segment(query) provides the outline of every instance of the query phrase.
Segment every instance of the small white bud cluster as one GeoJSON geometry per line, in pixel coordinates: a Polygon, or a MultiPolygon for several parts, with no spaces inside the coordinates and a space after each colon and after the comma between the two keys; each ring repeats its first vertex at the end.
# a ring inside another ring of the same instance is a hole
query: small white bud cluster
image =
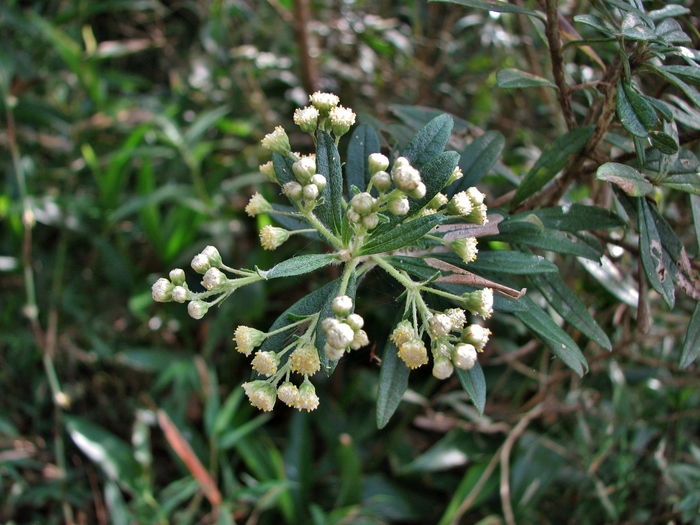
{"type": "Polygon", "coordinates": [[[219,268],[222,263],[222,259],[217,249],[213,246],[207,246],[205,249],[194,257],[191,262],[191,267],[198,273],[203,275],[211,268],[219,268]]]}
{"type": "Polygon", "coordinates": [[[338,106],[331,109],[329,113],[329,118],[331,129],[337,138],[348,132],[351,126],[355,123],[356,115],[351,109],[340,106],[338,106]]]}
{"type": "Polygon", "coordinates": [[[370,230],[376,228],[379,223],[379,217],[377,213],[379,202],[369,192],[362,192],[357,194],[351,199],[347,214],[348,220],[354,224],[361,224],[365,229],[370,230]]]}
{"type": "Polygon", "coordinates": [[[471,187],[465,191],[459,192],[453,196],[452,200],[447,205],[447,210],[449,214],[461,216],[468,222],[480,225],[484,225],[488,222],[487,213],[487,208],[484,203],[485,195],[475,187],[471,187]]]}
{"type": "Polygon", "coordinates": [[[337,318],[327,318],[322,321],[321,327],[326,337],[324,352],[327,358],[332,361],[338,361],[346,351],[358,349],[369,344],[368,334],[363,330],[364,320],[359,314],[352,313],[354,304],[351,298],[345,294],[334,298],[330,306],[337,318]]]}

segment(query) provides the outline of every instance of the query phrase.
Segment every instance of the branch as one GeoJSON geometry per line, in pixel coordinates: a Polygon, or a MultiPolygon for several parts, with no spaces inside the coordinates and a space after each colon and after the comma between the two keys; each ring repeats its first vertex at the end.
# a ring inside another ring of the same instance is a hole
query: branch
{"type": "Polygon", "coordinates": [[[577,128],[575,117],[572,109],[570,100],[571,90],[566,82],[559,24],[559,15],[557,9],[557,0],[546,0],[546,12],[547,20],[545,28],[545,32],[548,39],[553,76],[558,89],[558,98],[568,130],[577,128]]]}

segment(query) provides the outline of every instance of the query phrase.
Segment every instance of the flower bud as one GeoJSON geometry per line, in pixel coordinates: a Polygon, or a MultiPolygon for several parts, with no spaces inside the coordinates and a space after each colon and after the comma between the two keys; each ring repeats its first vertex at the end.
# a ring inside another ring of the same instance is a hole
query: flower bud
{"type": "Polygon", "coordinates": [[[472,212],[473,206],[471,201],[467,195],[466,192],[462,191],[454,195],[452,199],[447,206],[447,212],[453,215],[458,215],[464,217],[466,217],[472,212]]]}
{"type": "Polygon", "coordinates": [[[378,171],[372,175],[371,180],[374,187],[376,187],[379,192],[382,193],[386,192],[391,186],[392,180],[390,175],[385,171],[378,171]]]}
{"type": "Polygon", "coordinates": [[[163,303],[172,301],[172,292],[175,286],[167,279],[163,278],[159,278],[152,286],[152,297],[154,301],[163,303]]]}
{"type": "Polygon", "coordinates": [[[340,137],[348,132],[351,126],[355,123],[356,115],[351,109],[338,106],[330,110],[329,117],[331,128],[336,137],[340,137]]]}
{"type": "Polygon", "coordinates": [[[204,275],[202,282],[202,285],[205,289],[210,290],[216,289],[227,282],[227,278],[219,269],[215,268],[210,268],[204,275]]]}
{"type": "Polygon", "coordinates": [[[412,324],[408,320],[404,320],[397,324],[392,333],[390,337],[391,341],[398,347],[402,344],[407,342],[414,338],[415,334],[415,330],[412,324]]]}
{"type": "Polygon", "coordinates": [[[235,329],[234,337],[237,347],[237,351],[247,356],[251,353],[253,349],[259,346],[266,339],[266,334],[261,331],[244,325],[240,325],[235,329]]]}
{"type": "Polygon", "coordinates": [[[464,307],[474,315],[478,315],[484,318],[490,317],[493,311],[493,291],[490,287],[472,292],[463,294],[464,307]]]}
{"type": "Polygon", "coordinates": [[[382,171],[386,171],[389,165],[389,159],[384,155],[380,153],[373,153],[368,156],[368,166],[370,174],[374,175],[378,172],[382,171]]]}
{"type": "Polygon", "coordinates": [[[461,338],[463,342],[471,344],[479,351],[481,351],[488,341],[491,334],[490,330],[477,324],[471,324],[463,332],[461,338]]]}
{"type": "Polygon", "coordinates": [[[481,204],[473,206],[472,211],[465,218],[466,221],[470,223],[480,225],[484,225],[488,223],[487,212],[487,208],[485,204],[481,204]]]}
{"type": "Polygon", "coordinates": [[[474,237],[469,237],[467,238],[459,238],[450,243],[450,246],[453,252],[459,256],[466,263],[473,262],[477,257],[478,252],[477,243],[477,239],[474,237]]]}
{"type": "Polygon", "coordinates": [[[453,323],[453,329],[462,329],[466,322],[466,318],[465,314],[463,310],[459,308],[446,309],[444,313],[448,315],[451,319],[453,323]]]}
{"type": "Polygon", "coordinates": [[[326,336],[327,342],[331,347],[338,349],[345,349],[352,341],[354,337],[354,332],[350,326],[337,320],[332,318],[327,318],[322,325],[322,328],[326,336]],[[331,322],[326,323],[327,319],[331,322]]]}
{"type": "Polygon", "coordinates": [[[456,181],[462,178],[463,178],[463,173],[460,167],[456,167],[453,171],[452,173],[445,184],[445,188],[446,187],[450,185],[456,181]]]}
{"type": "Polygon", "coordinates": [[[272,410],[276,401],[277,393],[275,387],[263,380],[257,380],[255,381],[243,383],[242,387],[250,401],[251,405],[259,409],[267,412],[272,410]]]}
{"type": "Polygon", "coordinates": [[[314,93],[310,97],[310,101],[313,106],[323,115],[327,115],[332,108],[336,107],[339,103],[339,97],[334,94],[330,93],[324,93],[319,91],[314,93]]]}
{"type": "Polygon", "coordinates": [[[437,193],[431,200],[428,204],[428,208],[432,209],[437,210],[448,203],[448,198],[443,193],[437,193]]]}
{"type": "Polygon", "coordinates": [[[192,318],[196,319],[200,319],[208,312],[209,306],[206,302],[199,300],[192,300],[188,305],[188,313],[192,318]]]}
{"type": "Polygon", "coordinates": [[[486,196],[485,194],[481,192],[475,187],[471,187],[466,190],[467,197],[468,196],[475,207],[479,205],[484,204],[484,200],[486,196]]]}
{"type": "Polygon", "coordinates": [[[333,312],[340,317],[344,317],[351,313],[353,308],[353,299],[346,295],[340,295],[342,296],[337,296],[333,299],[331,307],[333,312]]]}
{"type": "Polygon", "coordinates": [[[468,370],[474,367],[477,360],[477,352],[474,346],[470,344],[459,344],[454,347],[451,355],[454,366],[463,370],[468,370]]]}
{"type": "Polygon", "coordinates": [[[276,373],[280,362],[278,355],[274,352],[266,351],[258,351],[252,361],[252,369],[264,376],[271,376],[276,373]]]}
{"type": "Polygon", "coordinates": [[[417,199],[421,199],[426,195],[427,189],[423,182],[419,182],[419,184],[413,189],[408,191],[407,194],[412,198],[417,199]]]}
{"type": "Polygon", "coordinates": [[[293,163],[292,170],[298,182],[303,185],[308,184],[311,178],[316,172],[316,165],[315,156],[305,156],[293,163]]]}
{"type": "Polygon", "coordinates": [[[319,192],[322,192],[325,188],[327,184],[327,180],[326,179],[323,175],[319,174],[315,174],[310,178],[310,183],[314,185],[318,188],[319,192]]]}
{"type": "Polygon", "coordinates": [[[289,238],[290,234],[287,230],[269,225],[261,228],[260,235],[261,246],[267,250],[274,250],[283,244],[289,238]]]}
{"type": "Polygon", "coordinates": [[[448,357],[443,356],[439,356],[434,359],[432,373],[432,375],[438,379],[443,380],[449,378],[453,374],[454,368],[453,364],[448,357]]]}
{"type": "Polygon", "coordinates": [[[394,215],[400,216],[401,215],[405,215],[409,212],[410,208],[410,204],[407,198],[401,197],[389,201],[388,206],[389,211],[394,215]]]}
{"type": "Polygon", "coordinates": [[[363,330],[361,329],[356,331],[353,339],[349,346],[353,350],[357,350],[369,344],[368,334],[363,330]]]}
{"type": "Polygon", "coordinates": [[[409,164],[401,164],[398,168],[395,163],[392,172],[392,176],[395,186],[400,190],[404,192],[409,192],[417,188],[422,181],[421,179],[420,172],[409,164]]]}
{"type": "Polygon", "coordinates": [[[329,361],[338,361],[342,357],[345,352],[345,348],[341,349],[335,348],[326,343],[324,347],[324,353],[326,357],[329,361]]]}
{"type": "Polygon", "coordinates": [[[179,268],[177,268],[170,271],[169,276],[171,281],[173,285],[178,286],[182,286],[186,280],[186,276],[184,270],[179,268]]]}
{"type": "Polygon", "coordinates": [[[275,183],[279,183],[274,166],[273,161],[269,161],[265,163],[258,166],[260,171],[260,172],[264,174],[268,181],[275,183]]]}
{"type": "Polygon", "coordinates": [[[348,220],[350,223],[357,224],[361,222],[362,218],[362,216],[356,212],[353,208],[348,208],[347,212],[346,212],[348,220]]]}
{"type": "Polygon", "coordinates": [[[312,375],[320,370],[320,360],[317,349],[312,344],[305,344],[296,348],[290,356],[291,368],[294,372],[304,375],[312,375]]]}
{"type": "Polygon", "coordinates": [[[316,185],[312,184],[308,184],[303,187],[303,192],[302,192],[304,200],[308,202],[312,202],[316,200],[320,194],[319,189],[316,185]]]}
{"type": "Polygon", "coordinates": [[[268,213],[273,210],[272,206],[260,193],[256,192],[251,198],[248,204],[245,209],[246,213],[252,217],[262,213],[268,213]]]}
{"type": "Polygon", "coordinates": [[[319,112],[317,108],[313,106],[308,106],[296,109],[293,117],[294,121],[301,129],[304,133],[314,133],[316,129],[319,115],[319,112]]]}
{"type": "Polygon", "coordinates": [[[263,147],[281,155],[286,155],[290,153],[291,149],[288,137],[285,131],[281,126],[277,126],[274,131],[266,135],[261,141],[263,147]]]}
{"type": "Polygon", "coordinates": [[[394,162],[393,169],[402,168],[406,166],[410,166],[410,161],[407,157],[399,156],[394,162]]]}
{"type": "Polygon", "coordinates": [[[282,192],[292,201],[300,201],[303,197],[303,189],[302,185],[295,181],[291,181],[286,183],[282,187],[282,192]]]}
{"type": "Polygon", "coordinates": [[[299,396],[299,392],[297,386],[290,382],[291,381],[286,381],[279,386],[277,390],[277,398],[288,406],[290,407],[294,407],[297,401],[299,396]]]}
{"type": "Polygon", "coordinates": [[[375,228],[379,225],[379,216],[375,213],[371,213],[361,218],[361,223],[367,230],[371,230],[375,228]]]}
{"type": "Polygon", "coordinates": [[[431,335],[436,338],[445,337],[451,332],[453,325],[451,318],[447,315],[442,313],[439,313],[432,316],[429,321],[429,326],[431,335]]]}
{"type": "Polygon", "coordinates": [[[428,363],[427,350],[422,340],[418,339],[413,339],[398,346],[398,355],[410,369],[415,369],[423,365],[428,363]]]}
{"type": "Polygon", "coordinates": [[[365,191],[354,196],[353,197],[350,202],[351,207],[361,216],[367,215],[373,211],[375,204],[375,200],[373,196],[365,191]]]}
{"type": "Polygon", "coordinates": [[[190,299],[191,294],[189,290],[182,286],[175,286],[172,291],[172,301],[179,303],[184,303],[190,299]]]}
{"type": "Polygon", "coordinates": [[[346,325],[347,324],[356,332],[361,329],[364,325],[364,320],[361,315],[354,313],[350,313],[345,320],[346,325]]]}
{"type": "Polygon", "coordinates": [[[193,258],[191,262],[191,266],[197,273],[201,274],[205,274],[207,270],[211,269],[211,264],[208,258],[204,255],[200,253],[193,258]]]}
{"type": "Polygon", "coordinates": [[[295,404],[295,408],[308,411],[315,410],[319,404],[319,399],[315,391],[313,384],[307,379],[305,379],[298,389],[299,395],[295,404]]]}

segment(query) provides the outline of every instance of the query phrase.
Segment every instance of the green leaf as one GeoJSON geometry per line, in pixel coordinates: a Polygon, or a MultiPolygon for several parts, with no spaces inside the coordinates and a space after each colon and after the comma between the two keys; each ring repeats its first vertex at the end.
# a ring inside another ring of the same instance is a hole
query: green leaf
{"type": "Polygon", "coordinates": [[[487,174],[500,157],[505,146],[505,138],[499,131],[488,131],[470,143],[463,151],[459,162],[459,166],[462,170],[464,177],[454,184],[454,188],[449,191],[451,195],[477,185],[480,180],[487,174]]]}
{"type": "Polygon", "coordinates": [[[107,477],[133,492],[137,492],[139,467],[134,457],[131,447],[115,435],[94,423],[80,417],[65,415],[65,427],[76,446],[102,470],[107,477]]]}
{"type": "Polygon", "coordinates": [[[376,417],[376,423],[378,429],[384,428],[396,410],[408,385],[408,379],[410,370],[398,356],[398,349],[391,340],[387,340],[382,360],[377,398],[376,417]]]}
{"type": "Polygon", "coordinates": [[[587,243],[576,235],[568,232],[564,232],[547,228],[543,231],[522,231],[504,234],[503,232],[497,236],[484,238],[484,240],[493,240],[517,245],[522,244],[528,245],[537,248],[555,252],[574,255],[598,261],[603,252],[587,243]]]}
{"type": "Polygon", "coordinates": [[[664,248],[649,205],[645,198],[641,197],[637,201],[638,227],[640,234],[639,240],[640,256],[645,274],[652,287],[662,296],[669,307],[673,308],[675,301],[675,289],[673,281],[664,260],[664,248]]]}
{"type": "MultiPolygon", "coordinates": [[[[644,99],[639,96],[630,99],[630,93],[635,93],[625,83],[621,82],[618,85],[616,103],[616,108],[618,117],[623,127],[632,135],[643,138],[648,136],[648,128],[640,118],[638,111],[645,115],[644,108],[640,105],[634,106],[633,103],[644,99]]],[[[648,103],[644,101],[645,105],[650,107],[648,103]]]]}
{"type": "Polygon", "coordinates": [[[408,158],[412,165],[421,171],[424,165],[434,157],[443,151],[449,140],[453,125],[453,121],[451,117],[445,113],[433,119],[414,136],[401,153],[404,157],[408,158]]]}
{"type": "Polygon", "coordinates": [[[526,175],[517,189],[511,204],[511,208],[514,208],[543,187],[551,180],[565,167],[569,160],[570,155],[578,154],[584,147],[593,134],[594,126],[587,126],[572,130],[555,140],[553,144],[543,152],[535,164],[526,175]]]}
{"type": "Polygon", "coordinates": [[[480,415],[483,415],[486,401],[486,386],[485,379],[482,368],[477,360],[473,368],[466,371],[455,367],[455,373],[459,380],[462,387],[469,396],[472,402],[480,415]]]}
{"type": "Polygon", "coordinates": [[[501,1],[495,0],[429,0],[432,1],[447,2],[488,11],[507,13],[516,13],[534,17],[542,20],[546,19],[542,13],[516,5],[501,1]]]}
{"type": "Polygon", "coordinates": [[[621,33],[626,39],[633,40],[641,40],[646,41],[654,39],[656,35],[655,35],[654,31],[644,19],[643,17],[631,12],[625,15],[621,24],[621,33]]]}
{"type": "Polygon", "coordinates": [[[288,182],[294,181],[296,180],[292,169],[293,161],[288,157],[276,153],[272,153],[272,160],[276,175],[281,187],[288,182]]]}
{"type": "Polygon", "coordinates": [[[666,155],[673,155],[679,152],[679,146],[676,139],[666,133],[660,132],[650,132],[650,138],[652,145],[662,153],[666,155]]]}
{"type": "Polygon", "coordinates": [[[560,359],[580,376],[588,371],[588,366],[584,357],[577,345],[554,321],[549,315],[532,301],[528,296],[519,299],[526,305],[526,310],[516,311],[513,314],[560,359]]]}
{"type": "Polygon", "coordinates": [[[471,440],[464,430],[460,429],[453,429],[447,433],[444,437],[408,464],[399,469],[399,474],[440,472],[465,465],[469,459],[467,451],[471,440]]]}
{"type": "Polygon", "coordinates": [[[426,187],[426,193],[424,197],[417,199],[409,199],[410,205],[408,216],[412,215],[418,210],[426,206],[435,195],[440,192],[458,164],[459,158],[459,154],[454,151],[444,151],[435,156],[422,167],[421,172],[422,179],[426,187]]]}
{"type": "Polygon", "coordinates": [[[329,133],[324,131],[317,131],[317,138],[316,163],[318,173],[326,177],[327,184],[320,196],[325,201],[314,210],[320,220],[336,234],[340,234],[342,225],[343,209],[343,179],[340,155],[333,139],[329,133]]]}
{"type": "Polygon", "coordinates": [[[683,6],[675,4],[668,4],[660,9],[651,11],[646,14],[655,22],[667,18],[671,18],[681,16],[690,13],[689,9],[683,6]]]}
{"type": "Polygon", "coordinates": [[[546,79],[527,72],[512,68],[505,68],[498,71],[496,76],[498,87],[505,89],[514,89],[539,87],[545,86],[557,89],[557,85],[546,79]]]}
{"type": "Polygon", "coordinates": [[[231,106],[227,105],[224,105],[219,107],[201,112],[188,128],[184,135],[185,142],[192,147],[196,146],[203,134],[205,133],[227,114],[231,111],[231,106]]]}
{"type": "Polygon", "coordinates": [[[416,241],[420,239],[434,227],[448,220],[444,215],[435,214],[431,214],[404,223],[390,231],[383,233],[376,237],[370,237],[368,241],[360,251],[361,255],[368,255],[393,251],[411,245],[416,241]]]}
{"type": "Polygon", "coordinates": [[[358,187],[362,192],[367,186],[371,177],[368,166],[368,159],[369,155],[380,151],[379,139],[374,129],[370,126],[366,124],[362,124],[354,129],[348,145],[345,171],[348,188],[354,186],[358,187]]]}
{"type": "Polygon", "coordinates": [[[681,356],[679,364],[679,369],[684,369],[691,365],[697,358],[700,353],[700,303],[696,303],[695,308],[690,320],[681,352],[681,356]]]}
{"type": "Polygon", "coordinates": [[[656,67],[650,64],[647,64],[648,67],[655,71],[661,76],[680,89],[691,101],[695,106],[700,107],[700,92],[692,86],[687,84],[677,76],[667,69],[671,66],[664,66],[656,67]]]}
{"type": "Polygon", "coordinates": [[[687,173],[685,174],[671,175],[665,178],[659,185],[688,193],[696,195],[700,195],[700,174],[694,173],[687,173]]]}
{"type": "Polygon", "coordinates": [[[613,350],[610,340],[575,293],[566,284],[558,273],[546,276],[538,275],[530,275],[530,280],[556,312],[588,338],[609,351],[613,350]]]}
{"type": "MultiPolygon", "coordinates": [[[[625,223],[618,215],[611,211],[603,208],[573,203],[573,204],[548,208],[537,210],[533,210],[527,213],[532,214],[539,218],[543,225],[547,228],[569,232],[588,231],[613,228],[623,226],[625,223]]],[[[519,218],[521,214],[510,216],[510,220],[519,218]]]]}
{"type": "Polygon", "coordinates": [[[576,15],[574,18],[575,21],[589,26],[599,31],[605,35],[609,37],[614,37],[617,33],[617,29],[613,26],[607,21],[603,19],[593,15],[584,14],[582,15],[576,15]]]}
{"type": "Polygon", "coordinates": [[[694,83],[700,83],[700,66],[696,65],[691,66],[685,65],[665,65],[661,67],[665,72],[670,73],[677,76],[682,78],[687,81],[694,83]]]}
{"type": "Polygon", "coordinates": [[[616,185],[627,194],[632,197],[640,197],[652,191],[653,187],[640,172],[629,166],[617,163],[609,162],[599,167],[596,173],[597,180],[605,180],[616,185]]]}
{"type": "Polygon", "coordinates": [[[498,251],[481,251],[475,261],[467,264],[467,268],[471,271],[478,274],[482,271],[520,275],[558,272],[557,265],[541,256],[524,253],[517,251],[500,250],[498,251]]]}
{"type": "Polygon", "coordinates": [[[286,260],[278,264],[268,271],[264,271],[258,270],[258,273],[267,280],[275,278],[286,277],[305,274],[312,272],[329,264],[338,259],[335,254],[310,254],[295,257],[286,260]]]}
{"type": "Polygon", "coordinates": [[[684,32],[680,24],[674,19],[669,18],[664,20],[656,29],[655,33],[657,38],[661,39],[667,43],[687,43],[692,42],[691,38],[684,32]]]}

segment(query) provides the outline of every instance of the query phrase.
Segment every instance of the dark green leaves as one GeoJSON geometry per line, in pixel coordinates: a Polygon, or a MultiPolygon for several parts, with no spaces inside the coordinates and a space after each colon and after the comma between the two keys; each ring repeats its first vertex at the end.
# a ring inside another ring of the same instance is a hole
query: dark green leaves
{"type": "Polygon", "coordinates": [[[560,171],[566,166],[570,155],[579,153],[584,147],[593,134],[594,126],[586,126],[569,132],[555,140],[551,147],[546,149],[524,178],[517,190],[510,206],[515,207],[539,190],[553,178],[560,171]]]}
{"type": "Polygon", "coordinates": [[[680,370],[686,368],[695,361],[700,353],[700,303],[697,303],[691,317],[683,345],[681,355],[679,366],[680,370]]]}
{"type": "Polygon", "coordinates": [[[505,146],[505,140],[502,134],[496,131],[488,131],[476,139],[465,148],[459,162],[459,167],[463,170],[464,177],[455,184],[455,189],[450,191],[451,195],[476,185],[489,171],[499,158],[505,146]]]}
{"type": "Polygon", "coordinates": [[[516,13],[537,18],[544,20],[545,18],[543,14],[533,10],[499,0],[430,0],[433,1],[448,2],[479,9],[496,12],[507,13],[516,13]]]}
{"type": "Polygon", "coordinates": [[[398,351],[394,343],[389,339],[386,344],[383,356],[379,379],[379,387],[377,397],[376,422],[379,429],[384,428],[396,410],[407,387],[410,370],[398,356],[398,351]]]}
{"type": "Polygon", "coordinates": [[[333,139],[330,134],[324,131],[317,131],[317,148],[316,159],[317,171],[326,178],[327,184],[320,196],[325,200],[314,211],[324,224],[337,234],[341,233],[341,228],[343,213],[343,179],[340,155],[333,139]]]}
{"type": "Polygon", "coordinates": [[[477,359],[473,368],[466,371],[455,367],[455,372],[464,390],[468,394],[479,414],[482,415],[484,411],[486,400],[486,386],[484,374],[482,369],[477,359]]]}
{"type": "Polygon", "coordinates": [[[333,254],[311,254],[296,257],[286,260],[278,264],[268,271],[258,270],[258,273],[267,280],[275,278],[286,277],[306,274],[329,264],[338,258],[333,254]]]}
{"type": "Polygon", "coordinates": [[[410,208],[409,215],[414,213],[427,205],[434,196],[442,190],[445,184],[458,164],[459,158],[459,153],[452,151],[446,151],[437,155],[425,164],[421,170],[421,176],[426,187],[426,192],[425,196],[419,199],[410,199],[410,208]]]}
{"type": "Polygon", "coordinates": [[[380,151],[379,139],[374,129],[370,126],[366,124],[362,124],[354,129],[348,147],[345,170],[348,189],[355,186],[361,189],[365,189],[369,182],[370,176],[367,160],[369,155],[380,151]]]}
{"type": "Polygon", "coordinates": [[[402,224],[396,228],[387,232],[383,233],[376,237],[371,237],[361,250],[361,255],[368,255],[392,251],[412,244],[416,241],[421,238],[434,227],[448,219],[442,215],[434,214],[421,217],[402,224]]]}
{"type": "Polygon", "coordinates": [[[554,83],[544,78],[519,70],[511,68],[506,68],[498,71],[496,76],[498,86],[504,89],[514,89],[538,87],[551,87],[556,89],[557,87],[554,83]]]}
{"type": "Polygon", "coordinates": [[[433,119],[415,135],[413,139],[409,142],[402,152],[402,156],[408,158],[412,165],[421,171],[425,164],[443,151],[450,137],[453,125],[453,120],[449,115],[443,114],[433,119]]]}
{"type": "Polygon", "coordinates": [[[651,285],[664,299],[668,306],[672,308],[675,301],[674,284],[665,259],[663,245],[652,214],[649,203],[643,198],[637,199],[638,228],[640,233],[639,246],[642,263],[645,274],[651,285]]]}
{"type": "Polygon", "coordinates": [[[629,166],[617,163],[609,162],[599,167],[596,173],[596,177],[600,180],[605,180],[616,185],[628,195],[632,197],[640,197],[652,191],[653,187],[640,172],[629,166]]]}
{"type": "Polygon", "coordinates": [[[656,125],[657,119],[655,111],[653,107],[644,97],[639,94],[626,82],[621,82],[618,86],[616,104],[617,113],[621,123],[626,130],[631,134],[638,137],[644,138],[648,136],[648,131],[656,125]]]}

